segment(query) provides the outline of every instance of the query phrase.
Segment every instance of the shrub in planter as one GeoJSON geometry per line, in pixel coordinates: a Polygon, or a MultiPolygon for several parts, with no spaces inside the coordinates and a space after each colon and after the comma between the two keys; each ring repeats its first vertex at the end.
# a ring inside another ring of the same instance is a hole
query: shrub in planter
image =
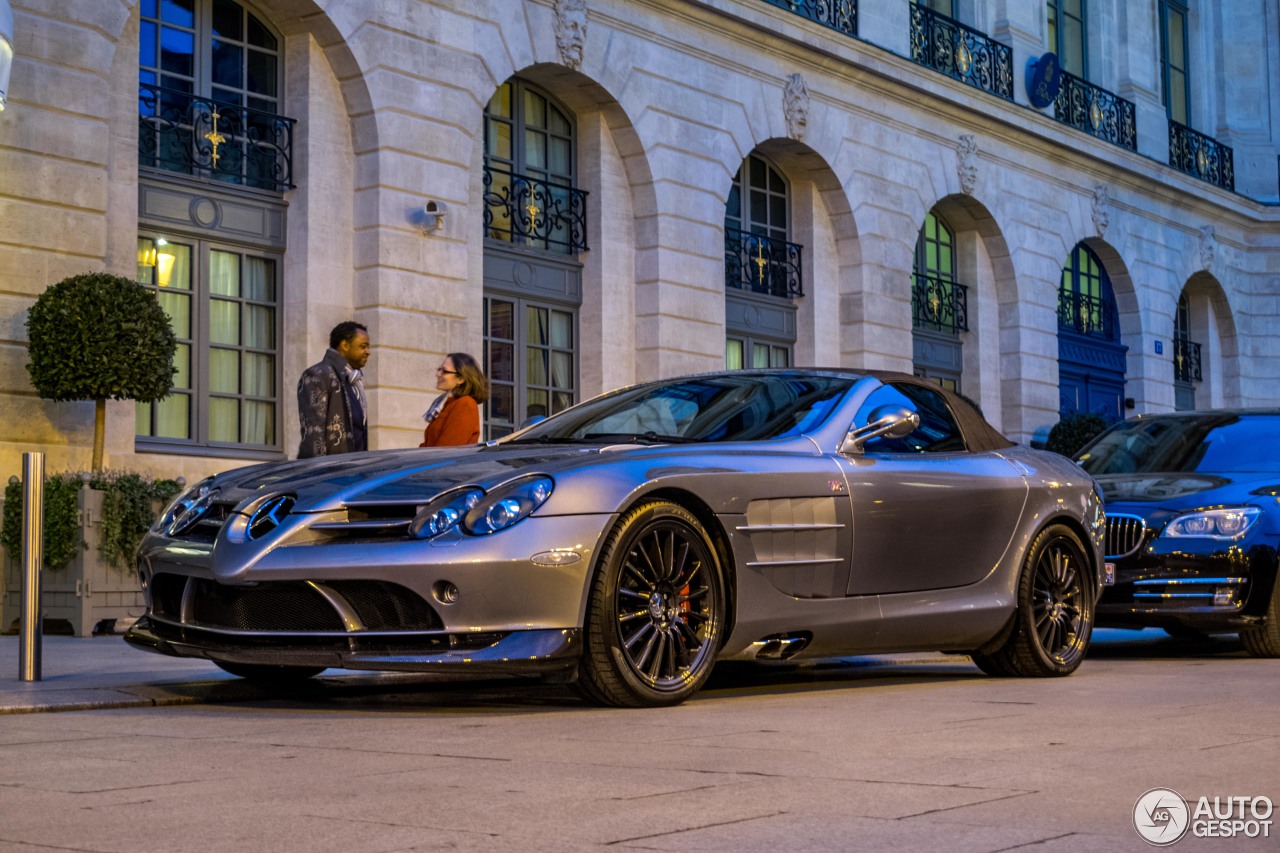
{"type": "Polygon", "coordinates": [[[92,468],[96,471],[102,468],[106,399],[154,402],[168,395],[172,384],[176,340],[167,316],[152,292],[128,278],[102,273],[90,273],[70,277],[46,289],[31,308],[26,322],[30,362],[26,367],[41,398],[59,401],[93,400],[96,404],[92,468]]]}
{"type": "MultiPolygon", "coordinates": [[[[80,475],[70,472],[47,477],[44,482],[43,493],[44,507],[42,556],[44,567],[51,570],[61,569],[85,546],[77,516],[77,497],[82,481],[80,475]]],[[[0,542],[9,558],[17,562],[21,554],[23,495],[21,482],[15,477],[6,485],[2,527],[0,531],[0,542]]]]}
{"type": "Polygon", "coordinates": [[[1045,448],[1071,458],[1095,437],[1107,428],[1108,423],[1102,416],[1091,413],[1077,412],[1062,419],[1050,431],[1045,448]]]}

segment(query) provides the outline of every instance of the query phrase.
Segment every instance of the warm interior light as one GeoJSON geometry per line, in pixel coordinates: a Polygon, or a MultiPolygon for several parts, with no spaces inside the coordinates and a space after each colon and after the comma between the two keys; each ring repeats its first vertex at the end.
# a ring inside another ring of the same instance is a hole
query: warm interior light
{"type": "Polygon", "coordinates": [[[138,250],[138,266],[153,267],[157,265],[157,249],[154,246],[138,250]]]}
{"type": "Polygon", "coordinates": [[[176,260],[176,256],[169,253],[161,253],[157,255],[158,277],[158,283],[160,287],[165,287],[169,285],[176,260]]]}

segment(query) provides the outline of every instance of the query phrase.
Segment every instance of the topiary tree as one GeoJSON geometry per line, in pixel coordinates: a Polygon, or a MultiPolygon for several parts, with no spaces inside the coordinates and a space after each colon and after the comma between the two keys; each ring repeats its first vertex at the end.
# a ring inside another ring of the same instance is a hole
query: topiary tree
{"type": "Polygon", "coordinates": [[[96,404],[92,466],[95,471],[102,468],[106,399],[154,402],[168,395],[172,385],[176,340],[167,316],[152,292],[128,278],[102,273],[90,273],[69,277],[43,291],[31,309],[26,323],[30,361],[26,367],[41,398],[59,401],[93,400],[96,404]]]}
{"type": "Polygon", "coordinates": [[[1062,419],[1051,429],[1046,444],[1046,449],[1056,452],[1068,457],[1072,457],[1095,437],[1107,428],[1107,422],[1102,416],[1093,413],[1077,412],[1062,419]]]}

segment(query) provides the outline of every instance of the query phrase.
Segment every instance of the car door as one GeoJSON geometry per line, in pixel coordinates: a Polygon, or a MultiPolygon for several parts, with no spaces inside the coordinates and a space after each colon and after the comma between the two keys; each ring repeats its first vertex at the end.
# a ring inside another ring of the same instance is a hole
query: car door
{"type": "Polygon", "coordinates": [[[847,480],[854,528],[848,595],[884,594],[961,586],[977,582],[991,572],[1007,548],[1025,505],[1028,487],[1020,471],[996,452],[969,452],[955,418],[941,394],[927,387],[904,382],[885,384],[871,393],[855,415],[855,426],[865,425],[872,412],[885,404],[910,407],[920,415],[921,424],[906,438],[879,437],[866,442],[862,453],[838,456],[847,480]]]}

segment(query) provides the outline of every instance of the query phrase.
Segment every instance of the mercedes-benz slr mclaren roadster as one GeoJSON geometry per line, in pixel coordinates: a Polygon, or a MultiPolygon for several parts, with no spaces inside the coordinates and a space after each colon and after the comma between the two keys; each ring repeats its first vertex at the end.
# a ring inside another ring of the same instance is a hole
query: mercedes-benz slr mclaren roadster
{"type": "Polygon", "coordinates": [[[138,558],[149,609],[127,634],[129,643],[163,654],[206,658],[238,676],[263,679],[304,678],[329,668],[534,675],[572,683],[589,701],[626,706],[674,705],[698,691],[717,660],[783,659],[916,650],[964,651],[993,675],[1052,676],[1074,672],[1087,652],[1103,570],[1103,507],[1093,479],[1065,457],[1016,446],[994,430],[966,400],[909,375],[785,369],[704,374],[636,385],[585,402],[495,442],[462,448],[391,450],[247,467],[206,479],[178,498],[144,540],[138,558]]]}

